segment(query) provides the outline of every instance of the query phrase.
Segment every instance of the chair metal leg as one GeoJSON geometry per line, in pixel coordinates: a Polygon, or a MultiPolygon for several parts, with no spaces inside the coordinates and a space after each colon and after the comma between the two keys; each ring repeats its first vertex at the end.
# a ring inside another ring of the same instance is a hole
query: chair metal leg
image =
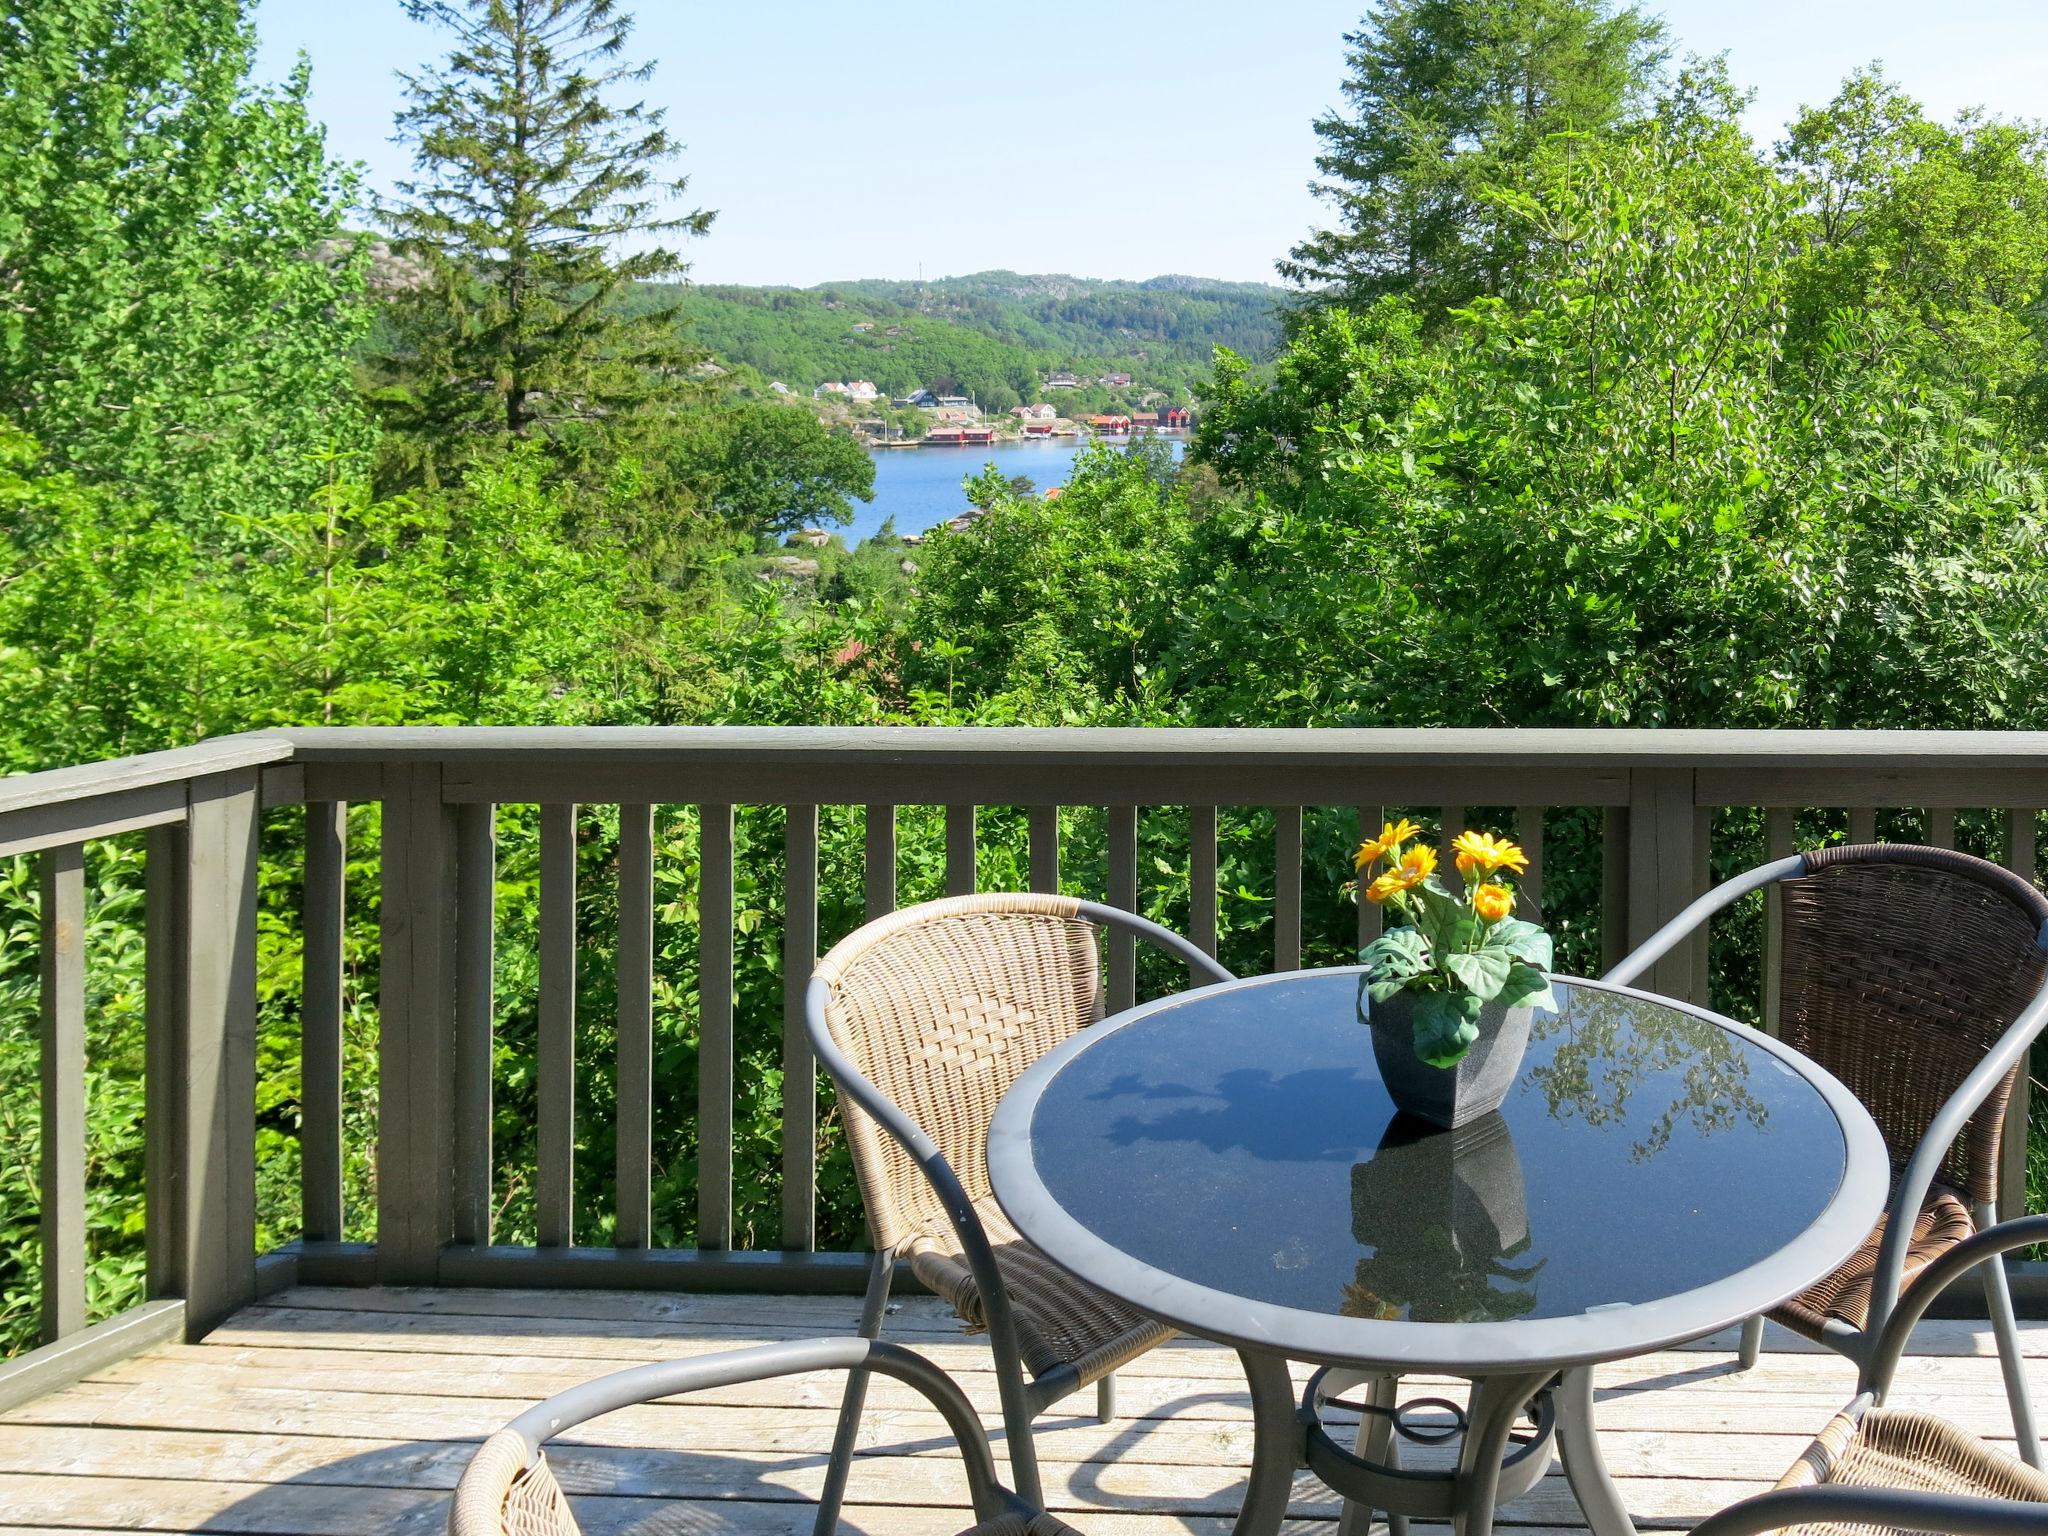
{"type": "Polygon", "coordinates": [[[1738,1357],[1740,1369],[1746,1370],[1755,1366],[1760,1355],[1764,1326],[1764,1317],[1758,1316],[1749,1319],[1743,1324],[1738,1357]]]}
{"type": "MultiPolygon", "coordinates": [[[[839,1419],[814,1526],[814,1536],[834,1536],[858,1434],[870,1372],[855,1369],[848,1373],[839,1419]]],[[[895,1250],[877,1251],[872,1257],[859,1326],[860,1338],[879,1339],[895,1267],[895,1250]]]]}
{"type": "Polygon", "coordinates": [[[1994,1256],[1981,1265],[1987,1306],[1998,1349],[2020,1457],[2033,1468],[2044,1468],[2042,1443],[2037,1430],[2028,1391],[2023,1360],[2009,1285],[2002,1258],[1994,1256]]]}
{"type": "Polygon", "coordinates": [[[1013,1490],[1027,1503],[1042,1509],[1045,1505],[1036,1458],[1033,1434],[1033,1416],[1020,1359],[997,1342],[997,1330],[991,1328],[991,1343],[998,1384],[1013,1490]]]}
{"type": "Polygon", "coordinates": [[[1106,1424],[1113,1422],[1116,1416],[1116,1387],[1115,1374],[1111,1373],[1096,1382],[1096,1413],[1099,1422],[1106,1424]]]}

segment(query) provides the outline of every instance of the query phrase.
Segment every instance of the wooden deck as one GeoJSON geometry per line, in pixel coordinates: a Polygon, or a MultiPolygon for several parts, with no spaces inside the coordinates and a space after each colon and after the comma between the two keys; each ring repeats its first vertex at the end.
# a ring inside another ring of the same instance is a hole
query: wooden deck
{"type": "MultiPolygon", "coordinates": [[[[297,1290],[239,1313],[201,1345],[162,1348],[0,1418],[0,1536],[32,1531],[236,1532],[254,1536],[429,1536],[442,1528],[447,1495],[477,1440],[534,1400],[616,1367],[751,1343],[851,1331],[853,1299],[495,1291],[297,1290]]],[[[808,1376],[628,1411],[586,1428],[553,1457],[589,1536],[704,1536],[724,1532],[806,1536],[838,1402],[838,1379],[808,1376]]],[[[1678,1528],[1774,1480],[1852,1390],[1845,1364],[1776,1334],[1757,1369],[1738,1373],[1725,1347],[1699,1346],[1604,1368],[1599,1377],[1603,1437],[1613,1469],[1642,1526],[1678,1528]]],[[[1122,1373],[1118,1422],[1093,1423],[1091,1392],[1075,1397],[1075,1416],[1047,1420],[1039,1438],[1047,1491],[1056,1509],[1093,1536],[1226,1536],[1250,1450],[1248,1410],[1232,1354],[1186,1342],[1155,1352],[1122,1373]]],[[[965,1525],[964,1484],[938,1419],[902,1388],[876,1383],[842,1529],[941,1536],[965,1525]]],[[[1897,1400],[1938,1410],[1979,1433],[2010,1438],[1997,1364],[1982,1330],[1962,1323],[1929,1323],[1902,1374],[1897,1400]]],[[[925,1350],[963,1381],[992,1422],[996,1395],[985,1344],[963,1336],[933,1300],[911,1297],[893,1312],[888,1336],[925,1350]]],[[[1577,1511],[1556,1469],[1533,1493],[1503,1510],[1503,1531],[1573,1528],[1577,1511]]],[[[1292,1513],[1296,1530],[1334,1536],[1335,1499],[1304,1477],[1292,1513]]],[[[2035,1393],[2048,1401],[2048,1325],[2029,1326],[2035,1393]]]]}

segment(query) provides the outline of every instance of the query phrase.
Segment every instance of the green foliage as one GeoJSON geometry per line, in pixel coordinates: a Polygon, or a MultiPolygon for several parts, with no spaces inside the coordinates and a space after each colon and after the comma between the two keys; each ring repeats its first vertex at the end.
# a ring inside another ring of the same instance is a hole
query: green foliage
{"type": "Polygon", "coordinates": [[[803,528],[849,523],[853,515],[852,500],[873,501],[874,467],[871,457],[850,433],[825,428],[810,411],[794,405],[738,402],[689,414],[676,423],[662,450],[681,480],[695,488],[702,503],[744,538],[758,543],[803,528]]]}
{"type": "Polygon", "coordinates": [[[351,180],[324,158],[321,132],[308,116],[305,65],[277,90],[249,85],[255,33],[233,0],[166,5],[132,0],[29,0],[0,12],[0,420],[41,436],[57,466],[145,497],[182,526],[210,535],[224,519],[297,503],[317,483],[316,448],[363,443],[346,356],[363,325],[362,256],[337,238],[351,180]]]}
{"type": "Polygon", "coordinates": [[[1317,118],[1319,196],[1337,212],[1337,228],[1316,231],[1278,264],[1281,274],[1309,288],[1311,301],[1355,304],[1388,294],[1407,294],[1430,316],[1512,283],[1522,273],[1522,243],[1490,206],[1493,189],[1512,184],[1544,141],[1562,131],[1597,135],[1615,126],[1640,104],[1663,57],[1664,23],[1635,6],[1600,0],[1382,0],[1356,31],[1346,35],[1345,110],[1317,118]]]}
{"type": "Polygon", "coordinates": [[[442,65],[406,77],[409,104],[397,119],[401,138],[414,147],[419,179],[399,184],[397,201],[381,210],[401,259],[423,269],[401,282],[388,316],[398,346],[379,363],[383,382],[375,397],[404,469],[434,483],[481,441],[592,429],[610,439],[637,416],[667,407],[688,393],[689,367],[702,355],[678,339],[670,308],[637,309],[614,302],[634,284],[678,277],[687,267],[675,251],[646,238],[703,234],[713,218],[709,212],[669,213],[667,203],[686,189],[685,179],[664,180],[660,167],[678,152],[657,109],[616,100],[621,88],[645,80],[653,68],[620,61],[632,22],[611,0],[540,0],[508,6],[493,0],[405,0],[407,15],[453,33],[453,45],[442,65]]]}

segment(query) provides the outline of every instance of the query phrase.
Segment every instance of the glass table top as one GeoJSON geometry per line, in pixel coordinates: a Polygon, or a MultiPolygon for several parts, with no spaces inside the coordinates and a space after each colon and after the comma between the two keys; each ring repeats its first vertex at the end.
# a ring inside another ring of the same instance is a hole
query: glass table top
{"type": "Polygon", "coordinates": [[[1268,1305],[1345,1317],[1442,1324],[1561,1318],[1664,1298],[1723,1280],[1775,1254],[1812,1226],[1841,1190],[1849,1153],[1842,1125],[1816,1086],[1777,1053],[1702,1016],[1631,995],[1559,980],[1559,1013],[1537,1015],[1519,1080],[1498,1112],[1451,1132],[1397,1114],[1377,1075],[1369,1032],[1358,1016],[1356,970],[1303,973],[1196,993],[1104,1030],[1045,1081],[1029,1120],[1029,1155],[1046,1193],[1082,1228],[1163,1275],[1268,1305]]]}

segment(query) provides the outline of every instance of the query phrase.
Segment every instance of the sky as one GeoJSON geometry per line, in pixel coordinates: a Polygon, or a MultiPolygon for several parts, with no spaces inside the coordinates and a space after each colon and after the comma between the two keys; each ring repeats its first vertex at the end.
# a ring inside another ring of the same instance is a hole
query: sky
{"type": "MultiPolygon", "coordinates": [[[[1362,0],[1094,0],[1090,5],[886,6],[830,0],[758,0],[752,4],[638,0],[634,55],[659,62],[644,99],[666,108],[690,185],[685,205],[717,210],[711,233],[687,246],[695,281],[808,285],[838,279],[940,277],[996,268],[1132,279],[1169,273],[1272,282],[1274,261],[1316,224],[1311,119],[1338,99],[1344,32],[1358,23],[1362,0]]],[[[1747,126],[1760,143],[1774,141],[1799,105],[1827,100],[1844,74],[1875,59],[1939,118],[1976,105],[2004,117],[2048,118],[2048,0],[1651,0],[1683,53],[1727,54],[1734,78],[1757,91],[1747,126]]],[[[445,50],[440,34],[405,19],[396,0],[258,0],[259,73],[280,80],[302,52],[312,60],[312,103],[336,156],[365,164],[370,185],[385,189],[408,169],[408,152],[390,141],[401,89],[394,75],[445,50]]]]}

